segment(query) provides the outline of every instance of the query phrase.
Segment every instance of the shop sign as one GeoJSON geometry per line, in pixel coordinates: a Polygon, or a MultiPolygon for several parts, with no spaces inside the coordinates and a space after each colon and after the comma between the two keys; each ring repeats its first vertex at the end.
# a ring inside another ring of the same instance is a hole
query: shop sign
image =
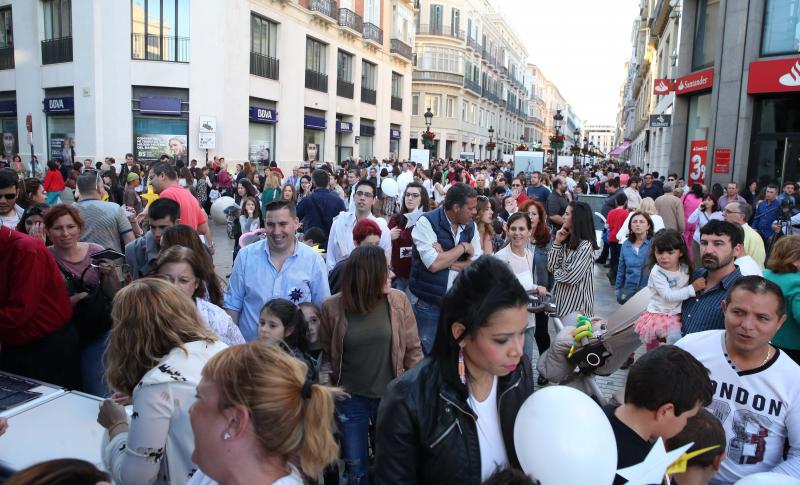
{"type": "Polygon", "coordinates": [[[714,74],[713,67],[702,71],[695,72],[679,78],[675,81],[676,85],[675,93],[679,95],[711,89],[713,85],[714,74]]]}
{"type": "Polygon", "coordinates": [[[139,112],[142,114],[180,116],[181,114],[181,99],[179,98],[151,96],[142,96],[139,101],[139,112]]]}
{"type": "Polygon", "coordinates": [[[667,114],[660,114],[656,115],[650,115],[649,124],[650,128],[663,128],[671,126],[671,115],[667,114]]]}
{"type": "Polygon", "coordinates": [[[707,155],[708,144],[707,140],[692,140],[690,146],[690,155],[688,179],[687,183],[690,187],[694,184],[704,184],[705,178],[707,155]]]}
{"type": "Polygon", "coordinates": [[[199,123],[199,133],[216,133],[216,118],[211,116],[200,116],[199,123]]]}
{"type": "Polygon", "coordinates": [[[185,161],[186,155],[187,135],[169,134],[135,133],[135,140],[136,158],[140,161],[157,161],[162,155],[166,154],[177,160],[185,161]]]}
{"type": "Polygon", "coordinates": [[[791,92],[800,91],[800,58],[795,58],[750,62],[748,78],[748,94],[770,93],[783,92],[791,92]]]}
{"type": "Polygon", "coordinates": [[[673,80],[665,78],[666,79],[654,79],[653,95],[665,95],[675,90],[675,83],[673,80]]]}
{"type": "Polygon", "coordinates": [[[360,135],[363,137],[370,137],[374,136],[375,132],[375,128],[371,125],[361,124],[360,127],[360,135]]]}
{"type": "Polygon", "coordinates": [[[51,97],[45,98],[43,102],[44,106],[44,112],[51,114],[68,113],[70,114],[74,112],[74,98],[70,96],[63,97],[51,97]]]}
{"type": "Polygon", "coordinates": [[[731,152],[731,148],[716,148],[714,156],[714,170],[713,170],[715,174],[726,174],[730,173],[731,152]]]}
{"type": "Polygon", "coordinates": [[[400,130],[396,129],[390,129],[390,139],[393,140],[397,140],[401,138],[401,134],[400,130]]]}
{"type": "Polygon", "coordinates": [[[16,100],[0,100],[0,116],[16,116],[17,112],[17,107],[16,100]]]}
{"type": "Polygon", "coordinates": [[[304,115],[304,127],[306,128],[320,130],[326,130],[326,119],[322,117],[311,116],[309,115],[304,115]]]}
{"type": "Polygon", "coordinates": [[[276,110],[267,108],[253,107],[251,106],[249,109],[249,117],[250,121],[258,123],[277,123],[277,114],[276,110]]]}
{"type": "Polygon", "coordinates": [[[352,133],[353,129],[353,127],[352,122],[349,122],[337,120],[336,123],[336,130],[337,132],[346,133],[352,133]]]}

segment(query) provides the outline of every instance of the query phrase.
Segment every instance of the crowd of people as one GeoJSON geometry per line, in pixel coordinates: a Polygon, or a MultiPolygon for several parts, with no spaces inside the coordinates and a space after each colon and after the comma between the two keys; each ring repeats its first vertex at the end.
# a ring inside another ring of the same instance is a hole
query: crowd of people
{"type": "MultiPolygon", "coordinates": [[[[624,403],[604,409],[617,439],[619,469],[641,462],[658,436],[674,448],[689,442],[719,444],[720,449],[690,460],[688,472],[674,476],[676,483],[732,482],[753,472],[774,471],[800,478],[800,305],[800,236],[792,234],[799,207],[795,184],[737,187],[689,185],[675,173],[665,176],[610,161],[556,167],[548,161],[540,171],[515,173],[512,161],[432,161],[425,167],[406,161],[348,160],[338,167],[316,161],[284,171],[272,165],[183,162],[167,157],[142,165],[129,153],[123,162],[48,163],[45,175],[0,167],[0,370],[103,397],[97,421],[107,431],[102,454],[107,474],[64,461],[63,473],[97,473],[118,483],[500,483],[531,483],[534,478],[508,472],[522,468],[514,447],[514,420],[522,405],[549,376],[534,374],[533,361],[550,348],[553,328],[546,312],[528,312],[530,298],[550,299],[560,320],[573,325],[577,314],[594,317],[598,280],[623,305],[645,288],[651,294],[634,327],[647,352],[629,360],[624,403]],[[217,275],[212,230],[212,206],[225,197],[234,245],[230,275],[217,275]]],[[[19,473],[30,482],[56,465],[47,462],[19,473]]]]}

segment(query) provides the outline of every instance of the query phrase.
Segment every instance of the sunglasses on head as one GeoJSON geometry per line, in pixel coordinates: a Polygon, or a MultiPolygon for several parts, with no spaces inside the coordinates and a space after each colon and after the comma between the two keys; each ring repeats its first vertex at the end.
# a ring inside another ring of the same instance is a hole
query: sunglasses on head
{"type": "Polygon", "coordinates": [[[26,218],[32,216],[43,216],[46,210],[47,209],[37,206],[32,206],[25,210],[23,214],[23,218],[26,218]]]}

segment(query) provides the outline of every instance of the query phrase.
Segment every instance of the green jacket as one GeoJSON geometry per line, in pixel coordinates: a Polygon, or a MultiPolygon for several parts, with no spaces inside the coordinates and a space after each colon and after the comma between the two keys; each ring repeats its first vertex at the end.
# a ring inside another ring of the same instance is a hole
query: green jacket
{"type": "Polygon", "coordinates": [[[275,188],[273,189],[265,188],[262,193],[261,198],[261,209],[262,215],[264,215],[267,204],[276,200],[280,199],[281,193],[281,188],[275,188]]]}
{"type": "Polygon", "coordinates": [[[786,304],[786,312],[787,318],[771,342],[777,347],[792,350],[800,350],[800,273],[796,272],[792,273],[775,273],[769,269],[765,269],[763,273],[765,278],[777,284],[782,289],[786,304]]]}

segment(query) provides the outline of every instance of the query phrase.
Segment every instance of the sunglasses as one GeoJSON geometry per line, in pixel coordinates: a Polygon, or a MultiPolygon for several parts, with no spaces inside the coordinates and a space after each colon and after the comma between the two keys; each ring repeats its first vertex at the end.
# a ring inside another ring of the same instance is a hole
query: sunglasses
{"type": "Polygon", "coordinates": [[[361,197],[370,198],[374,197],[374,194],[362,191],[357,191],[355,195],[361,197]]]}
{"type": "MultiPolygon", "coordinates": [[[[26,218],[32,216],[43,216],[45,212],[45,209],[41,207],[36,206],[32,206],[25,210],[23,214],[23,218],[26,218]]],[[[11,194],[7,194],[5,195],[9,195],[11,194]]]]}
{"type": "Polygon", "coordinates": [[[17,198],[17,194],[15,193],[10,193],[8,194],[0,194],[0,197],[4,198],[7,200],[13,200],[17,198]]]}

